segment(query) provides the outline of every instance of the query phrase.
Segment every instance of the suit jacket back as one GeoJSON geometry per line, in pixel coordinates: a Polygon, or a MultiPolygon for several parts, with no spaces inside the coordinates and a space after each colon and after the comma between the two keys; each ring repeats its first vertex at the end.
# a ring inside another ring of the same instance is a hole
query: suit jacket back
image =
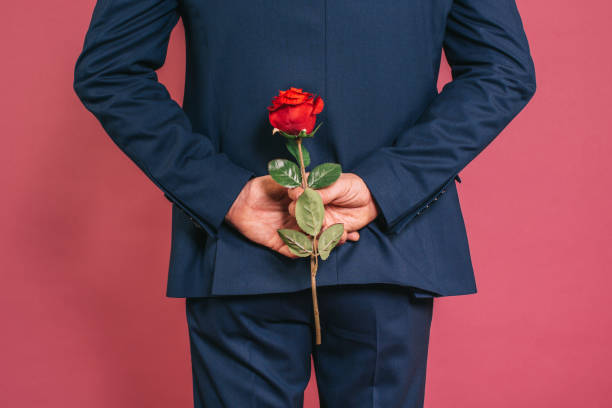
{"type": "Polygon", "coordinates": [[[535,93],[535,71],[515,0],[415,0],[346,1],[338,0],[233,1],[215,0],[98,0],[75,68],[74,89],[86,108],[94,114],[114,142],[172,202],[172,235],[167,295],[174,297],[290,292],[310,287],[308,258],[291,259],[248,240],[223,220],[245,183],[252,177],[266,175],[269,159],[290,157],[279,136],[272,136],[266,108],[279,90],[295,86],[322,96],[326,105],[318,120],[325,122],[307,145],[313,157],[311,168],[323,162],[341,162],[344,171],[362,176],[382,212],[377,219],[360,231],[360,240],[336,247],[328,260],[319,263],[317,285],[388,283],[406,286],[427,297],[474,293],[476,288],[465,228],[457,193],[458,173],[486,147],[521,110],[535,93]],[[187,49],[187,69],[183,107],[173,101],[155,72],[165,61],[169,35],[181,17],[184,23],[187,49]],[[437,81],[442,49],[452,69],[453,80],[438,93],[437,81]]]}

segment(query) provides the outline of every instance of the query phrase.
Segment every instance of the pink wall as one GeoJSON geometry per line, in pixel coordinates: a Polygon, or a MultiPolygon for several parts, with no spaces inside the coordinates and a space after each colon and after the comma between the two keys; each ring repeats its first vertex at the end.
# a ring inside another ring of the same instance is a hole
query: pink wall
{"type": "MultiPolygon", "coordinates": [[[[1,2],[2,74],[0,176],[2,195],[0,202],[0,267],[2,290],[0,301],[0,403],[1,407],[190,407],[191,383],[184,301],[164,298],[170,241],[170,203],[111,142],[93,116],[86,111],[72,91],[72,72],[95,1],[58,1],[1,2]]],[[[612,113],[610,107],[612,58],[610,52],[612,7],[608,1],[518,1],[537,69],[538,89],[530,104],[492,144],[462,172],[463,182],[459,187],[479,288],[477,295],[436,300],[428,373],[426,407],[612,407],[609,372],[612,361],[612,320],[610,316],[612,203],[611,196],[612,113]]],[[[181,25],[174,32],[166,66],[159,76],[180,101],[185,61],[181,25]]],[[[312,382],[307,393],[307,407],[316,407],[316,388],[312,382]]],[[[441,83],[450,79],[446,65],[441,83]]]]}

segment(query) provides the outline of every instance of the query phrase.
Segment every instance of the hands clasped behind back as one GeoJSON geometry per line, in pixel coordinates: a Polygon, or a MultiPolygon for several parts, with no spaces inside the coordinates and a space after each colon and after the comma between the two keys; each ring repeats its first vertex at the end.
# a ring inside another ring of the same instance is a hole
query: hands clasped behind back
{"type": "MultiPolygon", "coordinates": [[[[229,224],[251,241],[265,246],[290,258],[297,258],[282,240],[277,232],[278,229],[291,229],[300,230],[295,218],[295,203],[303,191],[301,187],[289,188],[281,186],[268,175],[253,178],[247,182],[228,211],[225,218],[229,224]]],[[[338,245],[344,244],[347,240],[356,241],[360,238],[358,230],[365,226],[377,216],[378,210],[366,185],[360,177],[351,173],[343,173],[337,181],[328,187],[316,190],[321,195],[325,209],[325,216],[323,224],[323,229],[335,223],[344,223],[344,232],[338,245]]]]}

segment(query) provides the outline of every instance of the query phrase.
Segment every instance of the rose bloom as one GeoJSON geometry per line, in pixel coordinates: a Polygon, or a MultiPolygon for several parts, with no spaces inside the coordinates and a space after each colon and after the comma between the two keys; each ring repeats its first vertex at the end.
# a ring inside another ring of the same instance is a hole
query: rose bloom
{"type": "Polygon", "coordinates": [[[316,120],[316,115],[322,111],[324,104],[323,99],[319,96],[315,97],[312,93],[305,92],[300,88],[292,87],[286,91],[280,90],[278,95],[273,98],[271,106],[267,107],[269,111],[269,120],[272,126],[283,131],[288,134],[297,135],[302,129],[306,129],[306,133],[311,133],[314,128],[316,120]]]}

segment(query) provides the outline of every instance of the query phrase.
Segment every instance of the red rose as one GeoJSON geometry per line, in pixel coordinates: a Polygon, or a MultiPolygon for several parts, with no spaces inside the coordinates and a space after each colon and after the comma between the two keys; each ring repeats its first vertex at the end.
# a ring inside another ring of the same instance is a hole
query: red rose
{"type": "Polygon", "coordinates": [[[269,111],[269,120],[272,126],[286,133],[294,135],[299,134],[302,129],[306,129],[306,133],[311,133],[314,128],[316,120],[316,115],[323,110],[324,102],[320,96],[314,97],[312,93],[305,92],[300,88],[291,87],[290,89],[285,91],[279,90],[279,95],[275,96],[272,101],[272,105],[267,108],[269,111]]]}

